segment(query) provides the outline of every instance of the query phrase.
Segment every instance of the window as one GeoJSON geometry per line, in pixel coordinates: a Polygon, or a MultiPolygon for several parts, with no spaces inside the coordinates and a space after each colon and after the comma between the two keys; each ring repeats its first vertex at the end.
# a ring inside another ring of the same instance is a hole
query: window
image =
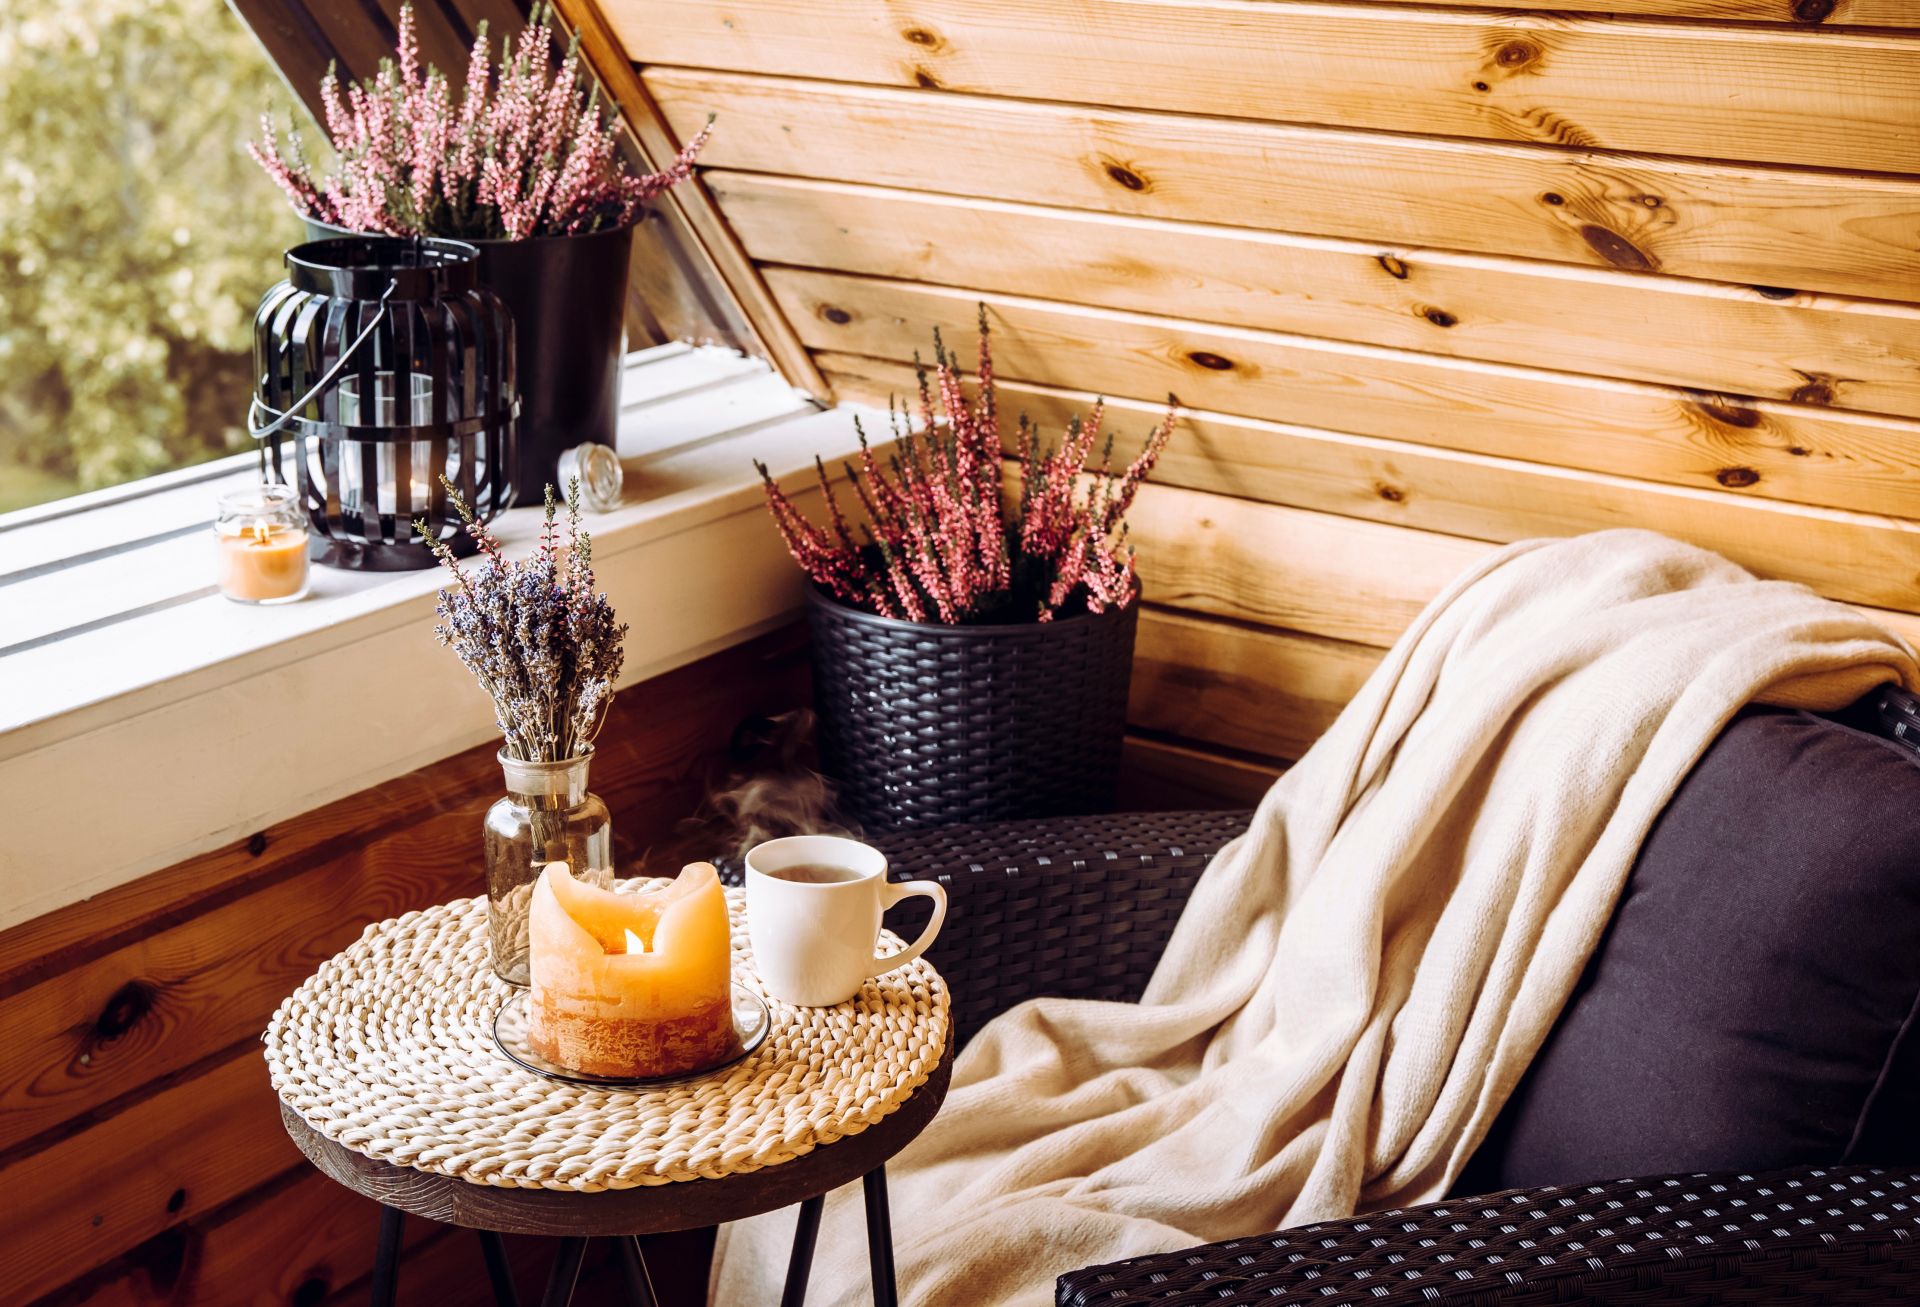
{"type": "MultiPolygon", "coordinates": [[[[244,450],[253,308],[280,273],[282,251],[301,237],[301,226],[276,188],[243,152],[265,109],[284,116],[292,98],[252,34],[221,0],[25,0],[0,6],[0,513],[244,450]]],[[[309,142],[323,138],[303,119],[309,142]]]]}

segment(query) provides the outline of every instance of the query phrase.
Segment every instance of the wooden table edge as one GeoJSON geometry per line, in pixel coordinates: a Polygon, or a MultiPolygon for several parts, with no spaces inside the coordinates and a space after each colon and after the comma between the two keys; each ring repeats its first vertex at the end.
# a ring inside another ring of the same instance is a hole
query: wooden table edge
{"type": "Polygon", "coordinates": [[[356,1193],[405,1212],[460,1227],[539,1236],[616,1236],[664,1233],[719,1224],[783,1208],[848,1184],[884,1165],[924,1130],[941,1108],[950,1081],[954,1050],[951,1030],[938,1066],[897,1110],[858,1133],[818,1146],[803,1156],[749,1173],[597,1192],[502,1187],[434,1174],[373,1158],[324,1136],[281,1100],[281,1118],[295,1145],[322,1173],[356,1193]]]}

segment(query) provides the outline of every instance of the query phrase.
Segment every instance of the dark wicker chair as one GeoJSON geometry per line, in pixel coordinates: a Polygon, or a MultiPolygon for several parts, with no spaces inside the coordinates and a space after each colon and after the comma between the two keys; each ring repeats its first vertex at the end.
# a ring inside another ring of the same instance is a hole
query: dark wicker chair
{"type": "MultiPolygon", "coordinates": [[[[1345,1303],[1884,1303],[1920,1296],[1920,1175],[1855,1168],[1808,1169],[1764,1174],[1629,1179],[1465,1198],[1069,1271],[1056,1284],[1059,1304],[1345,1303]]],[[[949,887],[950,918],[931,956],[951,983],[962,1041],[1000,1010],[1040,994],[1135,1000],[1164,947],[1189,891],[1214,851],[1246,826],[1247,813],[1192,812],[1100,816],[903,832],[881,837],[898,878],[933,877],[949,887]]]]}

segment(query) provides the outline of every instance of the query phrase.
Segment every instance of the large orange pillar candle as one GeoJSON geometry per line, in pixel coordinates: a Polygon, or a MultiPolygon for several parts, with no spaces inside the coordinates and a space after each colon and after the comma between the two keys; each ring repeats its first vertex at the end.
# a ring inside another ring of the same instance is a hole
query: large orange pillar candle
{"type": "Polygon", "coordinates": [[[665,887],[619,894],[575,881],[565,863],[550,863],[536,883],[530,910],[530,996],[528,1042],[533,1051],[553,1063],[591,1075],[643,1078],[688,1073],[723,1061],[737,1047],[730,998],[730,943],[727,905],[714,867],[692,863],[665,887]]]}

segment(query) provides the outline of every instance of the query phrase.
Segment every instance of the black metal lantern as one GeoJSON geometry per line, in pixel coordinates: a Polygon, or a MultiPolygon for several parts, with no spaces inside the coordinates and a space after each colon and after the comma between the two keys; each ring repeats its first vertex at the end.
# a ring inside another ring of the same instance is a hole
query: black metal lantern
{"type": "Polygon", "coordinates": [[[473,549],[440,481],[443,474],[482,520],[490,520],[512,504],[517,410],[513,321],[498,297],[477,283],[475,247],[457,241],[421,238],[352,237],[303,243],[284,255],[289,275],[263,298],[255,320],[255,395],[249,424],[271,478],[298,487],[315,534],[312,557],[335,567],[383,571],[432,566],[431,540],[442,540],[463,555],[473,549]],[[415,533],[414,520],[425,520],[428,537],[415,533]]]}

